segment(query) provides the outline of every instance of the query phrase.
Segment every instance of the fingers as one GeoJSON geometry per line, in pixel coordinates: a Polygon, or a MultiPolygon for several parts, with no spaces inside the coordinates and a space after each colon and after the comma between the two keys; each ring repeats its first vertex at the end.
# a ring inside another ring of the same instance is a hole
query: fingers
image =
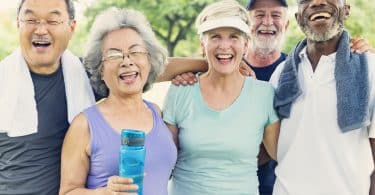
{"type": "Polygon", "coordinates": [[[193,72],[187,72],[189,73],[185,73],[181,75],[182,78],[190,84],[193,84],[197,82],[197,80],[195,74],[191,73],[193,72]]]}
{"type": "Polygon", "coordinates": [[[197,82],[197,78],[196,77],[192,72],[187,72],[189,73],[184,73],[175,77],[176,78],[172,79],[172,84],[176,85],[177,86],[182,85],[186,86],[184,85],[191,85],[197,82]]]}
{"type": "Polygon", "coordinates": [[[241,66],[239,70],[242,75],[247,76],[253,77],[256,78],[256,74],[255,73],[250,67],[246,66],[241,66]]]}
{"type": "Polygon", "coordinates": [[[128,191],[136,191],[138,188],[138,186],[134,184],[130,185],[122,184],[112,184],[110,187],[110,191],[115,192],[129,192],[125,194],[138,194],[136,193],[131,193],[128,191]]]}
{"type": "Polygon", "coordinates": [[[248,76],[256,78],[256,74],[255,73],[249,65],[243,61],[240,63],[240,67],[239,69],[240,73],[244,76],[248,76]]]}
{"type": "Polygon", "coordinates": [[[256,74],[251,68],[250,70],[250,74],[249,72],[250,75],[248,76],[253,77],[256,79],[256,74]]]}
{"type": "Polygon", "coordinates": [[[135,195],[138,193],[131,193],[128,191],[134,191],[138,189],[138,186],[135,184],[133,184],[133,180],[130,178],[125,178],[117,176],[113,176],[109,178],[107,182],[107,191],[111,192],[110,193],[110,194],[123,195],[135,195]],[[129,192],[130,193],[125,193],[125,192],[129,192]]]}
{"type": "Polygon", "coordinates": [[[372,49],[372,48],[368,41],[365,39],[361,37],[356,37],[352,39],[351,38],[350,44],[351,50],[352,52],[361,53],[366,52],[372,49]]]}

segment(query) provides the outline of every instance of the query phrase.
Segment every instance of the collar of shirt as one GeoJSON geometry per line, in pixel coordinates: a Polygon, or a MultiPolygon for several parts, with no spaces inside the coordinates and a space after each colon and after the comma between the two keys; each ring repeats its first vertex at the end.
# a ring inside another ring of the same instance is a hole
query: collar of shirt
{"type": "Polygon", "coordinates": [[[303,76],[305,81],[308,82],[312,82],[316,84],[320,84],[328,82],[334,80],[334,72],[336,60],[336,52],[333,53],[328,55],[322,55],[315,70],[316,71],[313,71],[312,66],[307,54],[307,47],[304,47],[299,54],[300,60],[301,58],[300,66],[300,70],[302,70],[303,76]]]}

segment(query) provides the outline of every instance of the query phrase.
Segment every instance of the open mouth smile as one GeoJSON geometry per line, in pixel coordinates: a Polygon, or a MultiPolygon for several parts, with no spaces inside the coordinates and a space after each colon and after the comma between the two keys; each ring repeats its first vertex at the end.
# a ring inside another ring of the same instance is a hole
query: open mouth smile
{"type": "Polygon", "coordinates": [[[272,30],[258,30],[257,33],[261,35],[267,35],[265,36],[270,35],[276,35],[276,31],[272,30]]]}
{"type": "Polygon", "coordinates": [[[233,59],[234,55],[230,54],[218,54],[215,56],[219,62],[229,62],[233,59]]]}
{"type": "Polygon", "coordinates": [[[332,16],[330,13],[326,12],[318,12],[316,13],[315,13],[311,15],[310,14],[309,20],[312,21],[327,20],[331,18],[332,16]]]}
{"type": "Polygon", "coordinates": [[[127,83],[134,81],[139,75],[139,73],[135,71],[131,71],[133,72],[128,72],[122,73],[119,75],[119,79],[126,82],[127,83]]]}
{"type": "Polygon", "coordinates": [[[50,46],[51,44],[51,42],[47,41],[32,41],[32,45],[35,47],[40,48],[45,48],[50,46]]]}

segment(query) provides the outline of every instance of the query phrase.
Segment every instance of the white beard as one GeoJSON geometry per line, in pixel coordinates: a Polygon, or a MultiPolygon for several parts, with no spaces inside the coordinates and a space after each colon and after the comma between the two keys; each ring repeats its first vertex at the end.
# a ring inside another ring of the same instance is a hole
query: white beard
{"type": "Polygon", "coordinates": [[[277,35],[269,39],[270,38],[265,38],[254,35],[250,38],[250,46],[252,49],[253,50],[260,53],[261,54],[267,55],[276,50],[279,50],[285,39],[285,35],[284,37],[285,32],[284,31],[282,32],[278,32],[277,35]]]}
{"type": "Polygon", "coordinates": [[[335,36],[339,34],[343,31],[343,26],[337,22],[335,23],[334,23],[333,27],[328,29],[326,32],[320,33],[315,32],[310,28],[307,25],[301,26],[302,31],[303,31],[307,38],[315,42],[322,42],[327,41],[331,39],[335,36]]]}

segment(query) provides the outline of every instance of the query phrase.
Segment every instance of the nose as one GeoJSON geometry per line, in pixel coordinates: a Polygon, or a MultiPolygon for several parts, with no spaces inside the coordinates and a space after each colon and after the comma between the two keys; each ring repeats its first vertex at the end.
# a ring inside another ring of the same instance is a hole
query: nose
{"type": "Polygon", "coordinates": [[[310,5],[311,7],[316,6],[320,6],[327,5],[327,1],[325,0],[312,0],[310,5]]]}
{"type": "Polygon", "coordinates": [[[122,62],[120,63],[120,67],[129,67],[134,65],[134,63],[129,57],[129,55],[124,55],[122,62]]]}
{"type": "Polygon", "coordinates": [[[47,34],[48,32],[46,25],[47,24],[42,22],[36,25],[36,29],[35,29],[34,33],[40,35],[47,34]]]}
{"type": "Polygon", "coordinates": [[[230,48],[231,44],[231,40],[228,38],[224,38],[220,41],[219,46],[220,49],[225,49],[230,48]]]}
{"type": "Polygon", "coordinates": [[[264,16],[262,23],[267,26],[269,26],[273,25],[273,19],[271,15],[269,14],[268,14],[264,16]]]}

